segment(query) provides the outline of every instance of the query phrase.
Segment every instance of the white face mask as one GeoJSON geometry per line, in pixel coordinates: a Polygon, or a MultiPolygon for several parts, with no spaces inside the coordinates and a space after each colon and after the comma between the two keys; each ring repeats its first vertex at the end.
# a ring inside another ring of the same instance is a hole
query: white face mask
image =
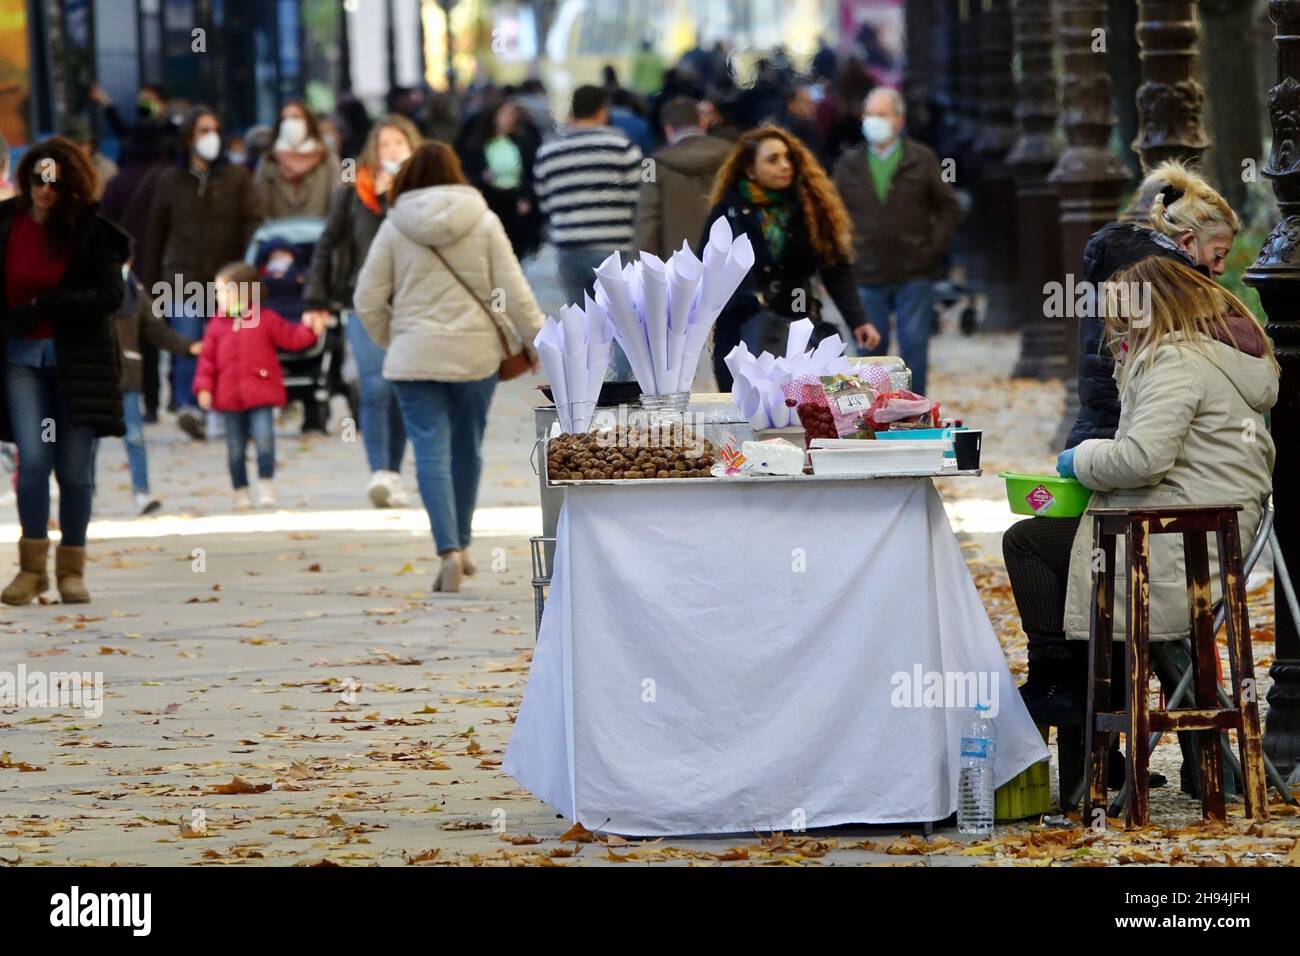
{"type": "Polygon", "coordinates": [[[864,135],[871,144],[878,145],[889,141],[894,138],[894,130],[892,122],[888,118],[873,116],[868,116],[863,119],[862,126],[864,135]]]}
{"type": "Polygon", "coordinates": [[[302,144],[307,136],[307,125],[304,119],[294,116],[282,120],[280,130],[280,136],[290,147],[296,147],[302,144]]]}
{"type": "Polygon", "coordinates": [[[396,161],[394,160],[381,160],[381,167],[391,176],[395,176],[399,171],[405,160],[396,161]]]}
{"type": "Polygon", "coordinates": [[[214,131],[206,133],[197,138],[194,144],[194,151],[203,161],[212,162],[219,156],[221,147],[221,138],[219,133],[214,131]]]}

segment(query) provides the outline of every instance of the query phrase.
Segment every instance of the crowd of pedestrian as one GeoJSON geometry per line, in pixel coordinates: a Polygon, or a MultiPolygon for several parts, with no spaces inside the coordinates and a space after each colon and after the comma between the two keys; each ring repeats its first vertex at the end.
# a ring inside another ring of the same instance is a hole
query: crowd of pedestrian
{"type": "MultiPolygon", "coordinates": [[[[275,411],[287,402],[279,354],[309,348],[335,323],[356,367],[355,409],[370,475],[364,493],[377,508],[407,505],[400,475],[410,441],[419,493],[443,564],[434,587],[453,592],[476,567],[469,550],[485,427],[501,361],[531,344],[543,317],[520,265],[549,242],[566,302],[593,294],[593,268],[612,254],[670,256],[684,244],[698,252],[718,219],[751,239],[756,263],[720,316],[696,385],[730,389],[724,357],[736,344],[780,354],[791,322],[811,318],[817,340],[838,331],[822,301],[829,298],[860,355],[881,355],[896,346],[924,394],[934,289],[962,210],[934,152],[909,132],[903,96],[875,79],[876,63],[841,58],[823,43],[804,74],[779,49],[757,61],[742,84],[724,45],[691,49],[671,66],[647,42],[636,52],[625,86],[611,65],[597,83],[575,89],[561,118],[538,78],[513,87],[477,82],[459,98],[425,89],[394,89],[376,120],[356,98],[344,94],[332,115],[315,112],[301,99],[284,99],[271,125],[230,131],[210,107],[177,109],[160,86],[142,86],[128,119],[98,86],[90,94],[121,146],[115,166],[76,123],[24,153],[12,183],[0,169],[0,266],[6,299],[0,321],[5,350],[0,435],[17,444],[20,573],[2,599],[23,604],[44,591],[52,470],[60,487],[56,579],[65,601],[87,600],[82,561],[94,487],[94,441],[105,434],[125,437],[136,509],[147,515],[162,507],[150,488],[143,428],[167,410],[195,441],[225,435],[236,508],[273,507],[275,411]],[[319,240],[301,257],[289,242],[265,241],[248,264],[249,245],[265,223],[289,220],[320,222],[319,240]],[[250,441],[256,452],[257,484],[250,482],[246,458],[250,441]],[[41,438],[47,420],[57,429],[57,441],[41,438]]],[[[1107,226],[1089,247],[1088,268],[1099,280],[1152,254],[1216,275],[1240,224],[1208,185],[1167,170],[1147,187],[1151,218],[1107,226]]],[[[1122,414],[1101,328],[1084,325],[1081,438],[1110,438],[1122,414]]],[[[1068,541],[1042,544],[1025,531],[1008,537],[1020,563],[1045,560],[1063,577],[1068,541]]],[[[1031,660],[1055,659],[1058,629],[1031,644],[1031,660]]],[[[626,358],[616,348],[610,376],[632,378],[626,358]]],[[[1205,330],[1184,316],[1169,325],[1187,334],[1205,330]]]]}

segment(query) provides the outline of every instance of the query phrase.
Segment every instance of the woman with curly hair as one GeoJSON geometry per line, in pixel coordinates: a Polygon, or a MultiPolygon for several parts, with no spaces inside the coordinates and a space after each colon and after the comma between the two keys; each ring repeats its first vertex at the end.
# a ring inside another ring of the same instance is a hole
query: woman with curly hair
{"type": "Polygon", "coordinates": [[[56,553],[56,583],[64,604],[90,601],[84,582],[86,532],[91,513],[96,437],[125,435],[120,376],[121,360],[112,318],[124,295],[123,266],[130,250],[127,235],[99,214],[93,199],[97,175],[83,152],[70,140],[54,136],[24,153],[17,170],[18,195],[0,203],[0,347],[0,440],[16,442],[19,457],[17,504],[22,533],[19,543],[20,571],[0,596],[5,605],[26,605],[47,590],[48,528],[50,508],[49,476],[53,470],[60,488],[59,522],[62,538],[56,553]]]}
{"type": "Polygon", "coordinates": [[[720,390],[729,391],[733,381],[723,359],[742,340],[753,351],[765,350],[780,354],[789,324],[804,317],[820,321],[820,303],[811,291],[812,277],[818,274],[857,340],[864,348],[874,347],[881,337],[864,313],[853,282],[851,229],[845,207],[822,167],[804,145],[789,132],[774,126],[762,126],[743,134],[716,177],[710,199],[713,206],[705,222],[701,248],[715,219],[726,216],[734,234],[747,233],[755,251],[755,264],[719,317],[715,332],[713,363],[720,390]]]}

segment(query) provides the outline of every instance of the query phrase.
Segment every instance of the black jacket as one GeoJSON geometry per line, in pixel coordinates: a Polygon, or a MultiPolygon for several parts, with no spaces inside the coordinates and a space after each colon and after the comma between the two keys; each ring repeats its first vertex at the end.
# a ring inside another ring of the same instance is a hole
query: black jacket
{"type": "Polygon", "coordinates": [[[533,171],[541,138],[532,123],[522,120],[510,138],[520,153],[522,169],[521,182],[517,188],[501,189],[493,184],[486,154],[486,145],[481,135],[470,137],[459,156],[466,179],[482,193],[489,207],[501,220],[517,258],[523,259],[534,254],[541,245],[543,220],[534,188],[533,171]],[[524,199],[530,205],[527,213],[519,213],[517,202],[524,199]]]}
{"type": "MultiPolygon", "coordinates": [[[[1077,382],[1079,414],[1066,443],[1067,450],[1090,438],[1109,439],[1114,437],[1120,417],[1120,404],[1116,382],[1113,377],[1114,363],[1102,342],[1104,326],[1100,316],[1081,318],[1079,328],[1079,352],[1077,382]]],[[[1197,264],[1169,238],[1139,223],[1114,222],[1104,226],[1089,239],[1084,251],[1083,280],[1100,293],[1100,286],[1121,270],[1151,256],[1167,257],[1195,269],[1197,264]]]]}
{"type": "Polygon", "coordinates": [[[718,327],[733,326],[738,330],[745,320],[764,308],[795,319],[818,319],[823,306],[813,294],[813,276],[819,276],[850,329],[866,324],[867,318],[853,283],[853,269],[846,261],[830,264],[818,260],[800,207],[794,208],[785,242],[785,255],[775,264],[763,238],[763,227],[756,210],[733,185],[709,213],[697,248],[708,246],[708,233],[718,216],[726,216],[734,236],[747,233],[754,248],[754,264],[718,318],[718,327]],[[803,309],[798,311],[796,296],[802,289],[803,309]]]}
{"type": "MultiPolygon", "coordinates": [[[[337,187],[332,196],[325,227],[315,246],[303,295],[303,306],[307,309],[351,308],[353,292],[358,274],[384,217],[368,208],[361,200],[354,185],[347,184],[337,187]]],[[[381,197],[381,209],[386,209],[385,200],[381,197]]]]}
{"type": "Polygon", "coordinates": [[[112,316],[121,304],[124,292],[121,268],[129,253],[129,241],[125,233],[95,210],[85,216],[76,232],[60,287],[37,297],[33,303],[12,305],[4,300],[6,248],[18,206],[18,197],[0,202],[0,351],[0,440],[13,441],[3,377],[7,372],[7,337],[27,334],[41,318],[53,322],[58,386],[68,401],[74,425],[92,427],[98,437],[125,435],[121,389],[121,356],[112,316]]]}
{"type": "Polygon", "coordinates": [[[175,355],[187,356],[193,341],[172,329],[163,318],[154,313],[152,299],[145,294],[137,278],[132,273],[125,282],[123,300],[113,316],[122,357],[122,373],[120,384],[123,392],[141,392],[143,383],[143,367],[140,343],[141,339],[147,340],[158,349],[168,351],[175,355]]]}
{"type": "Polygon", "coordinates": [[[734,237],[744,233],[749,236],[755,255],[754,265],[719,316],[715,333],[715,372],[722,364],[722,359],[740,340],[741,325],[764,308],[786,317],[819,320],[821,304],[812,293],[812,278],[818,274],[850,330],[868,322],[857,293],[850,264],[844,261],[828,265],[820,261],[812,246],[808,230],[799,209],[791,216],[783,258],[780,263],[773,262],[762,232],[758,210],[745,200],[736,186],[731,186],[706,219],[699,247],[707,245],[709,231],[716,218],[726,216],[734,237]],[[804,309],[796,309],[797,295],[803,299],[804,309]]]}

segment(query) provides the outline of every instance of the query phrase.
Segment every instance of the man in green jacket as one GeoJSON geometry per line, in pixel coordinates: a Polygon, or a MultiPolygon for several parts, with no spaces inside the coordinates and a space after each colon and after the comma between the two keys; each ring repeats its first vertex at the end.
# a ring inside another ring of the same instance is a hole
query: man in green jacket
{"type": "Polygon", "coordinates": [[[900,355],[912,373],[912,391],[925,394],[934,279],[963,214],[955,192],[945,177],[935,154],[924,145],[903,135],[905,112],[902,96],[892,88],[879,87],[868,96],[863,113],[864,146],[847,151],[835,165],[834,181],[853,223],[855,254],[854,270],[866,316],[883,335],[877,348],[861,354],[882,355],[890,353],[890,316],[896,316],[900,355]]]}

